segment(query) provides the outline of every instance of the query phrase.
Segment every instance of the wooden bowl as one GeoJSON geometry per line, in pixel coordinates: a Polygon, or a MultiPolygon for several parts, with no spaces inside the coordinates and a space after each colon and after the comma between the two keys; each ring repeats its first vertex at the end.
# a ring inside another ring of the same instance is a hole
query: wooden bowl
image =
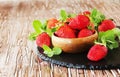
{"type": "Polygon", "coordinates": [[[87,37],[81,38],[71,38],[73,39],[69,38],[63,38],[55,36],[55,34],[52,35],[52,42],[53,46],[59,47],[64,51],[62,52],[69,53],[78,53],[86,51],[93,45],[95,40],[96,40],[98,36],[97,31],[94,31],[96,32],[92,35],[87,37]]]}

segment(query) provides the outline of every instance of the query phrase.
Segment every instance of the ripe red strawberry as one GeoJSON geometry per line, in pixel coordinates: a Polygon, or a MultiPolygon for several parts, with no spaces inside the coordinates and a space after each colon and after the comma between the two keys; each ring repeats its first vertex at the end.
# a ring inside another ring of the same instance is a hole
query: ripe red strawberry
{"type": "Polygon", "coordinates": [[[55,27],[55,24],[58,23],[58,20],[54,18],[50,19],[49,19],[47,23],[47,28],[51,29],[51,28],[55,27]]]}
{"type": "Polygon", "coordinates": [[[110,30],[114,28],[115,28],[115,24],[111,21],[113,20],[104,20],[98,27],[98,31],[105,31],[110,30]]]}
{"type": "Polygon", "coordinates": [[[46,45],[50,47],[51,45],[51,39],[49,35],[46,33],[44,32],[39,35],[38,36],[36,39],[36,42],[37,46],[42,47],[44,45],[46,45]]]}
{"type": "Polygon", "coordinates": [[[92,35],[93,33],[93,31],[86,28],[84,29],[82,29],[78,34],[78,38],[86,37],[92,35]]]}
{"type": "Polygon", "coordinates": [[[87,55],[87,58],[92,61],[98,61],[102,59],[107,55],[108,51],[107,47],[106,47],[103,45],[97,44],[93,46],[89,51],[87,55]]]}
{"type": "Polygon", "coordinates": [[[72,20],[71,21],[69,24],[69,26],[73,29],[82,30],[80,29],[86,28],[89,24],[90,21],[88,17],[84,15],[79,15],[77,16],[72,20]]]}
{"type": "Polygon", "coordinates": [[[55,33],[58,37],[69,38],[75,38],[76,37],[74,32],[70,27],[65,25],[66,26],[61,26],[55,33]]]}

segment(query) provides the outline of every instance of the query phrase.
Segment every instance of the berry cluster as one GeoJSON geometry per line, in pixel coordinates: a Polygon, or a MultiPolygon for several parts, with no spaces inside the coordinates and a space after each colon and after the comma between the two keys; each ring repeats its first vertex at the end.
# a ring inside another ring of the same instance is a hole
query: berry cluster
{"type": "MultiPolygon", "coordinates": [[[[55,29],[53,33],[58,37],[63,38],[71,38],[69,39],[78,38],[83,38],[88,37],[94,34],[95,32],[96,31],[101,34],[105,32],[109,31],[115,28],[116,28],[116,26],[114,22],[110,19],[106,19],[102,14],[95,10],[91,11],[93,12],[85,11],[83,13],[76,15],[73,17],[72,16],[68,17],[68,16],[63,18],[66,18],[63,20],[54,18],[47,20],[46,27],[46,29],[53,30],[51,29],[55,29]],[[96,13],[93,13],[94,12],[96,13]]],[[[87,57],[89,60],[94,61],[98,61],[102,59],[106,56],[108,52],[108,48],[107,45],[103,44],[102,41],[100,41],[101,37],[100,39],[98,35],[98,41],[101,42],[102,43],[96,43],[92,46],[88,52],[87,57]]],[[[38,35],[37,35],[36,39],[36,43],[39,47],[43,47],[43,45],[47,45],[48,47],[52,47],[51,38],[51,37],[48,32],[45,31],[43,32],[38,35]]]]}

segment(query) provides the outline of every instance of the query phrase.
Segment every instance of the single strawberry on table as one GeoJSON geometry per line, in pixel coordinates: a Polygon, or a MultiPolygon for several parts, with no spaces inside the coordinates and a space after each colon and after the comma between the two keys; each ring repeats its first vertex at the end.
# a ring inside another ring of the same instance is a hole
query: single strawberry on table
{"type": "Polygon", "coordinates": [[[112,20],[106,20],[102,21],[102,22],[98,27],[98,31],[105,31],[110,30],[116,27],[115,26],[115,25],[112,20]]]}
{"type": "Polygon", "coordinates": [[[95,45],[91,47],[87,55],[87,58],[92,61],[98,61],[102,59],[107,55],[108,51],[107,47],[103,46],[105,45],[96,44],[95,45]]]}
{"type": "Polygon", "coordinates": [[[80,29],[87,28],[88,24],[89,26],[90,20],[87,16],[83,15],[79,15],[77,16],[72,20],[71,21],[69,24],[69,26],[73,29],[82,30],[80,29]]]}
{"type": "Polygon", "coordinates": [[[46,45],[50,47],[51,45],[51,39],[49,35],[45,32],[41,33],[41,34],[37,36],[36,41],[37,46],[42,47],[44,45],[46,45]]]}
{"type": "Polygon", "coordinates": [[[59,36],[57,37],[70,38],[75,38],[76,36],[74,32],[69,26],[65,25],[63,26],[61,26],[55,33],[55,35],[59,36]]]}

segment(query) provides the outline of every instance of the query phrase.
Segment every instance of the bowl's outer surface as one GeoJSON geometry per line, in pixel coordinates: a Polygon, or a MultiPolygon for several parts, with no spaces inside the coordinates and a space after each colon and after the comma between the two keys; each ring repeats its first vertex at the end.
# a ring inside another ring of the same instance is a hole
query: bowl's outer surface
{"type": "Polygon", "coordinates": [[[97,39],[98,35],[96,31],[93,35],[87,37],[81,38],[71,38],[73,39],[67,38],[61,38],[54,35],[52,37],[52,42],[53,46],[59,47],[64,51],[62,52],[71,53],[76,53],[85,51],[91,47],[94,43],[94,41],[97,39]]]}

